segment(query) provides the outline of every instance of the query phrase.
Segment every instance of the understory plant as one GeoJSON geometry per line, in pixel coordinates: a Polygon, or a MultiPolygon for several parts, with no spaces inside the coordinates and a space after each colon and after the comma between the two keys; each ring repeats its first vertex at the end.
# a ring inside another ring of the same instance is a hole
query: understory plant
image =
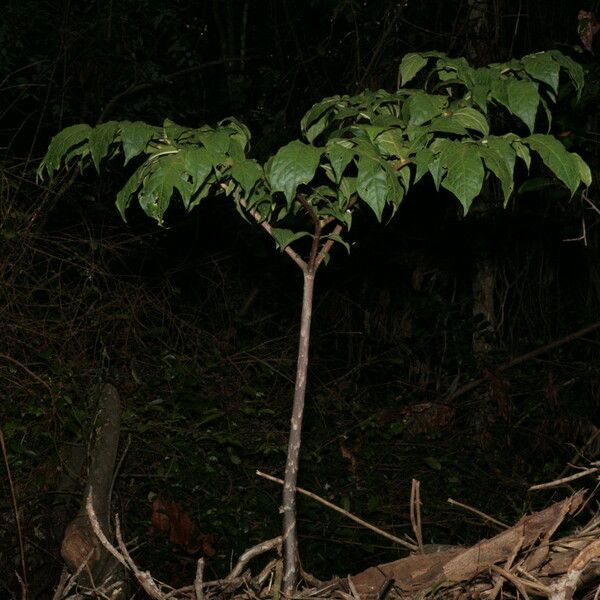
{"type": "Polygon", "coordinates": [[[290,597],[298,579],[296,492],[309,359],[309,348],[315,276],[321,266],[328,261],[334,244],[350,249],[346,235],[357,212],[371,211],[379,222],[390,220],[414,185],[426,175],[431,177],[437,191],[446,190],[459,200],[465,215],[480,192],[486,178],[493,177],[499,182],[501,201],[505,207],[514,191],[517,160],[528,170],[535,154],[572,197],[582,184],[591,185],[590,169],[578,154],[568,152],[557,138],[549,134],[552,116],[551,108],[562,88],[569,87],[579,96],[583,85],[583,69],[571,59],[555,50],[480,68],[471,67],[464,58],[450,58],[439,52],[406,55],[400,64],[398,90],[366,91],[355,96],[333,96],[314,105],[301,120],[301,137],[280,148],[263,164],[251,157],[249,129],[233,117],[212,126],[186,127],[167,120],[159,127],[136,121],[111,121],[92,127],[83,123],[66,128],[53,138],[38,174],[51,177],[64,166],[83,168],[92,165],[100,172],[103,160],[123,155],[125,165],[137,165],[115,202],[123,218],[132,201],[162,226],[169,203],[179,200],[188,211],[209,196],[220,196],[233,203],[242,217],[260,225],[299,268],[304,280],[296,376],[282,502],[284,554],[283,593],[290,597]],[[420,83],[415,87],[406,87],[417,78],[420,83]]]}

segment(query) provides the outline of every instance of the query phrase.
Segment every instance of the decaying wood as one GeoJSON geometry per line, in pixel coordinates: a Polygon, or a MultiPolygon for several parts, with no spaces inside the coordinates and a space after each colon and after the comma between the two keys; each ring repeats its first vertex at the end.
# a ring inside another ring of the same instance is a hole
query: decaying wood
{"type": "MultiPolygon", "coordinates": [[[[110,494],[117,455],[120,434],[121,412],[121,405],[118,392],[112,384],[105,384],[100,391],[94,429],[94,440],[92,448],[84,498],[87,499],[93,488],[93,503],[99,526],[104,534],[110,536],[110,494]]],[[[93,587],[104,581],[115,569],[115,562],[100,542],[90,523],[84,501],[78,514],[66,528],[61,547],[61,554],[72,572],[80,572],[78,583],[88,587],[93,587]]]]}
{"type": "MultiPolygon", "coordinates": [[[[407,593],[421,592],[435,589],[442,584],[471,581],[480,574],[488,572],[492,566],[506,561],[513,553],[517,544],[521,550],[527,550],[541,540],[547,540],[567,514],[571,514],[581,505],[584,496],[583,492],[578,493],[546,509],[523,518],[514,526],[489,539],[482,541],[468,549],[453,549],[433,554],[411,556],[389,563],[373,567],[351,578],[354,585],[362,600],[366,600],[379,597],[379,591],[387,580],[393,580],[395,589],[407,593]]],[[[537,548],[547,555],[548,543],[537,548]]],[[[536,551],[532,556],[539,558],[536,551]]]]}

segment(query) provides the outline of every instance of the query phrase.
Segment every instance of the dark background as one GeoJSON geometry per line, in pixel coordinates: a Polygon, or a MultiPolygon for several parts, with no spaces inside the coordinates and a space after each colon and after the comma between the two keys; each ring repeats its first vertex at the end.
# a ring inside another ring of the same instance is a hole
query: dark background
{"type": "MultiPolygon", "coordinates": [[[[244,222],[222,199],[210,199],[188,216],[174,208],[162,230],[133,208],[125,225],[113,207],[114,198],[130,171],[115,160],[101,175],[63,173],[53,182],[35,183],[35,171],[52,135],[72,123],[127,119],[160,123],[166,117],[189,127],[234,115],[251,127],[253,156],[263,159],[299,134],[299,119],[313,103],[329,95],[396,86],[399,61],[406,52],[436,49],[483,64],[556,47],[584,65],[588,80],[580,103],[567,93],[558,105],[552,130],[599,173],[598,59],[582,47],[577,32],[578,11],[598,9],[598,3],[537,0],[449,0],[442,2],[227,0],[208,2],[8,0],[0,24],[0,416],[24,530],[33,596],[47,597],[60,574],[61,515],[76,513],[81,485],[67,498],[58,494],[69,449],[88,440],[96,384],[114,381],[122,395],[125,413],[120,468],[112,496],[128,539],[137,538],[136,561],[172,585],[191,581],[198,555],[208,555],[207,577],[223,576],[243,548],[279,533],[279,487],[255,476],[256,469],[282,475],[295,367],[301,280],[296,268],[257,227],[244,222]],[[151,501],[157,493],[193,517],[204,548],[175,545],[151,529],[151,501]]],[[[527,494],[529,485],[558,477],[569,460],[594,461],[598,444],[583,445],[597,432],[600,391],[600,338],[593,332],[500,373],[498,366],[599,320],[600,290],[597,185],[572,199],[558,186],[517,194],[505,210],[485,209],[462,218],[457,201],[425,185],[418,186],[385,228],[366,213],[358,215],[350,235],[351,255],[338,251],[319,274],[300,485],[398,535],[410,532],[408,505],[411,477],[421,480],[425,542],[468,543],[494,532],[479,520],[446,504],[449,495],[509,522],[567,492],[527,494]],[[473,337],[481,326],[473,316],[473,284],[483,259],[493,267],[495,322],[484,358],[473,353],[473,337]],[[479,388],[447,401],[464,383],[485,376],[479,388]]],[[[306,568],[321,577],[348,573],[402,555],[392,544],[313,502],[300,499],[300,543],[306,568]]],[[[0,594],[12,594],[19,552],[5,474],[0,489],[0,594]]]]}

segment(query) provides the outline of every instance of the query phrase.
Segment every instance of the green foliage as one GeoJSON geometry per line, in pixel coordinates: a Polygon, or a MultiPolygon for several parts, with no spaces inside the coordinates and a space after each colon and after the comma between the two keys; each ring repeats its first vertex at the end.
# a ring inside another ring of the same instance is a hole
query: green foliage
{"type": "Polygon", "coordinates": [[[313,180],[318,166],[321,154],[320,150],[311,145],[295,140],[280,149],[270,162],[267,174],[272,192],[283,192],[289,207],[294,201],[297,189],[300,184],[307,184],[313,180]]]}
{"type": "MultiPolygon", "coordinates": [[[[301,211],[329,224],[332,220],[349,229],[354,208],[362,204],[370,208],[380,222],[387,208],[393,214],[414,183],[429,172],[435,184],[454,194],[466,213],[481,190],[488,172],[500,181],[505,204],[514,190],[514,168],[517,157],[529,168],[531,149],[572,195],[581,184],[590,185],[590,170],[578,155],[568,152],[558,140],[547,134],[533,133],[540,105],[551,119],[549,107],[557,98],[560,74],[565,73],[579,95],[584,77],[580,65],[555,50],[481,68],[472,68],[464,58],[452,59],[439,52],[405,55],[399,70],[401,84],[407,84],[432,62],[424,89],[366,91],[355,96],[333,96],[313,105],[300,122],[305,141],[295,140],[279,149],[263,166],[247,156],[250,135],[246,127],[234,119],[223,120],[215,127],[203,126],[198,129],[183,127],[168,120],[159,128],[140,122],[108,122],[94,128],[79,124],[66,129],[54,137],[38,173],[52,176],[62,165],[77,164],[81,169],[92,163],[99,171],[101,160],[123,153],[125,163],[140,159],[139,166],[117,197],[117,207],[123,216],[134,198],[146,214],[161,223],[173,197],[178,197],[188,211],[210,194],[223,192],[234,199],[240,212],[254,211],[254,217],[276,224],[301,211]],[[493,131],[491,111],[506,110],[525,125],[530,134],[522,138],[514,132],[493,131]]],[[[307,233],[302,229],[296,233],[285,226],[273,228],[273,238],[282,249],[307,233]]],[[[332,240],[343,242],[338,234],[332,240]]]]}

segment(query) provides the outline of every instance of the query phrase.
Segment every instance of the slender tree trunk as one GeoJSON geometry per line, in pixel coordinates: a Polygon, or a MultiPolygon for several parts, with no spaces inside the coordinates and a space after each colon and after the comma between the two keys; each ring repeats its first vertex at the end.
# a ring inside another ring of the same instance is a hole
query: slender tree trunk
{"type": "MultiPolygon", "coordinates": [[[[497,276],[497,265],[492,254],[489,243],[479,234],[480,242],[476,246],[473,253],[475,257],[473,268],[472,288],[473,300],[472,312],[474,319],[473,343],[472,347],[476,359],[481,363],[485,362],[487,356],[493,348],[496,325],[494,296],[497,276]]],[[[497,57],[499,50],[497,42],[497,27],[492,27],[495,23],[494,2],[490,0],[467,0],[468,13],[466,24],[466,56],[473,65],[487,64],[497,57]]],[[[477,213],[483,226],[487,226],[486,222],[492,217],[494,201],[494,191],[488,182],[484,182],[480,198],[474,207],[473,214],[477,213]]]]}
{"type": "Polygon", "coordinates": [[[284,571],[283,584],[283,593],[288,598],[293,594],[297,579],[298,571],[298,565],[296,519],[296,489],[301,441],[302,422],[304,409],[307,380],[310,332],[312,313],[315,270],[311,264],[304,274],[303,297],[296,379],[288,447],[283,493],[283,504],[282,508],[283,518],[284,571]]]}

